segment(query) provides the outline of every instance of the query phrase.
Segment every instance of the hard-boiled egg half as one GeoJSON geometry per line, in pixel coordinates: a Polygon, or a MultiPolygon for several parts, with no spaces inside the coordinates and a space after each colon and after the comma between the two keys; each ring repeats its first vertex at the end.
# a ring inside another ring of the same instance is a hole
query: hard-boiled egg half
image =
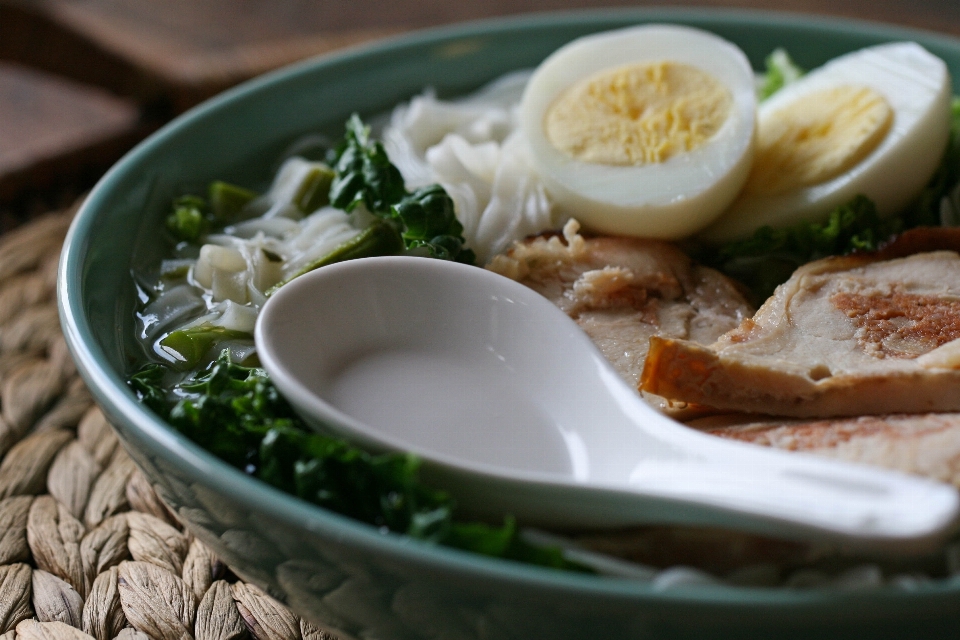
{"type": "Polygon", "coordinates": [[[759,106],[757,147],[751,174],[737,202],[701,235],[706,240],[720,242],[743,238],[761,226],[786,227],[802,221],[820,221],[832,210],[862,193],[875,203],[881,216],[902,210],[921,190],[939,165],[949,135],[951,84],[944,62],[915,43],[904,42],[875,46],[841,56],[780,90],[759,106]]]}
{"type": "Polygon", "coordinates": [[[669,239],[681,238],[702,229],[726,209],[743,186],[750,169],[754,143],[756,108],[753,72],[742,50],[720,37],[697,29],[671,25],[646,25],[579,38],[555,52],[536,69],[527,86],[521,102],[521,125],[528,141],[535,167],[554,203],[563,213],[574,216],[591,231],[669,239]]]}

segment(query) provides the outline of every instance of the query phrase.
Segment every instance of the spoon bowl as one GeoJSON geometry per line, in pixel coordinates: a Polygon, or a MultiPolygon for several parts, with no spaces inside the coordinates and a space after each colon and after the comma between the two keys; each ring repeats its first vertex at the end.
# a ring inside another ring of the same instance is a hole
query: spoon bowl
{"type": "Polygon", "coordinates": [[[577,529],[667,523],[725,527],[785,538],[829,541],[852,549],[907,554],[932,550],[953,530],[960,506],[955,488],[901,474],[718,439],[686,428],[649,407],[617,374],[576,324],[539,294],[511,280],[479,268],[426,258],[384,257],[338,263],[301,276],[278,291],[263,308],[254,334],[260,359],[281,392],[311,426],[376,451],[406,451],[421,457],[426,479],[451,492],[470,515],[500,519],[508,512],[524,524],[577,529]]]}

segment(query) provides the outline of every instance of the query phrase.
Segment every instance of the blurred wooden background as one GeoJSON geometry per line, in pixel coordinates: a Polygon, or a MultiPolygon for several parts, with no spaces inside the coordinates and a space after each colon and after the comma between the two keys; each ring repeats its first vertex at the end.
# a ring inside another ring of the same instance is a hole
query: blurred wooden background
{"type": "MultiPolygon", "coordinates": [[[[597,3],[572,0],[490,0],[471,3],[451,0],[209,0],[0,0],[0,233],[40,210],[61,205],[92,184],[126,149],[175,114],[240,81],[295,60],[402,31],[467,20],[535,11],[667,3],[610,1],[597,3]]],[[[912,26],[960,36],[960,0],[703,0],[668,3],[673,5],[754,8],[845,16],[912,26]]]]}

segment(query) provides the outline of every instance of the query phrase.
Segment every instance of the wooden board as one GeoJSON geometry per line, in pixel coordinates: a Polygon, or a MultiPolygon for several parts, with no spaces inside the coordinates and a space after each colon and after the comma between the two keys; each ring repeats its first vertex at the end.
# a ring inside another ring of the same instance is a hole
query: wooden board
{"type": "Polygon", "coordinates": [[[138,107],[128,100],[111,95],[105,91],[14,64],[0,62],[0,201],[8,201],[27,188],[43,188],[87,170],[102,170],[143,134],[138,107]]]}
{"type": "MultiPolygon", "coordinates": [[[[292,61],[402,31],[467,20],[527,12],[615,5],[638,6],[635,0],[490,0],[481,4],[445,0],[353,0],[347,3],[340,0],[0,0],[0,60],[16,61],[128,97],[141,108],[141,119],[154,125],[233,84],[292,61]]],[[[90,186],[100,170],[136,137],[122,137],[132,126],[131,103],[115,103],[64,84],[59,91],[42,82],[45,91],[74,97],[50,100],[58,108],[39,107],[25,114],[23,92],[40,77],[8,72],[0,114],[7,141],[0,140],[0,205],[16,195],[19,203],[40,194],[48,207],[64,203],[45,187],[71,179],[75,187],[63,193],[65,199],[90,186]]],[[[839,15],[904,24],[960,34],[960,2],[953,0],[790,0],[675,0],[673,4],[756,8],[839,15]]]]}
{"type": "Polygon", "coordinates": [[[0,56],[91,82],[146,103],[161,100],[177,113],[232,85],[269,70],[314,55],[396,33],[398,27],[378,24],[345,28],[326,22],[321,3],[276,1],[267,3],[248,0],[118,0],[114,1],[0,0],[0,56]]]}
{"type": "MultiPolygon", "coordinates": [[[[482,3],[455,2],[448,0],[351,0],[83,0],[0,0],[0,56],[51,70],[145,100],[165,97],[177,112],[237,82],[292,61],[400,31],[460,21],[532,11],[585,8],[591,4],[637,6],[637,2],[622,0],[588,4],[580,0],[492,0],[482,3]]],[[[960,3],[955,0],[845,0],[681,0],[672,4],[762,8],[848,16],[899,23],[960,34],[960,3]]]]}

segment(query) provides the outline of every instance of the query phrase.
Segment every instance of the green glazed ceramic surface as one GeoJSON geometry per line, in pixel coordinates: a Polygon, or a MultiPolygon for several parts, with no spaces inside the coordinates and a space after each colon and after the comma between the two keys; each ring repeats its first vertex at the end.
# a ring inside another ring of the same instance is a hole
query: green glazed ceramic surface
{"type": "Polygon", "coordinates": [[[867,23],[779,14],[655,9],[542,15],[476,23],[424,32],[300,64],[247,83],[187,113],[142,143],[108,173],[87,199],[69,234],[61,262],[59,296],[63,329],[83,376],[129,450],[162,495],[197,536],[215,550],[244,578],[260,585],[301,614],[348,637],[391,639],[461,638],[465,639],[704,638],[952,637],[960,624],[960,580],[946,580],[908,590],[888,588],[867,591],[789,590],[705,586],[656,591],[649,584],[563,573],[437,548],[379,531],[290,497],[235,470],[179,435],[138,404],[123,382],[137,356],[134,323],[135,291],[130,271],[160,260],[162,219],[172,197],[219,178],[257,187],[268,183],[284,148],[304,133],[320,131],[337,135],[348,114],[375,115],[431,85],[444,97],[466,92],[510,70],[533,66],[562,44],[583,34],[644,22],[676,22],[709,29],[741,46],[757,69],[771,50],[782,45],[807,69],[852,49],[892,40],[916,40],[948,63],[956,86],[960,85],[960,41],[939,35],[867,23]]]}

